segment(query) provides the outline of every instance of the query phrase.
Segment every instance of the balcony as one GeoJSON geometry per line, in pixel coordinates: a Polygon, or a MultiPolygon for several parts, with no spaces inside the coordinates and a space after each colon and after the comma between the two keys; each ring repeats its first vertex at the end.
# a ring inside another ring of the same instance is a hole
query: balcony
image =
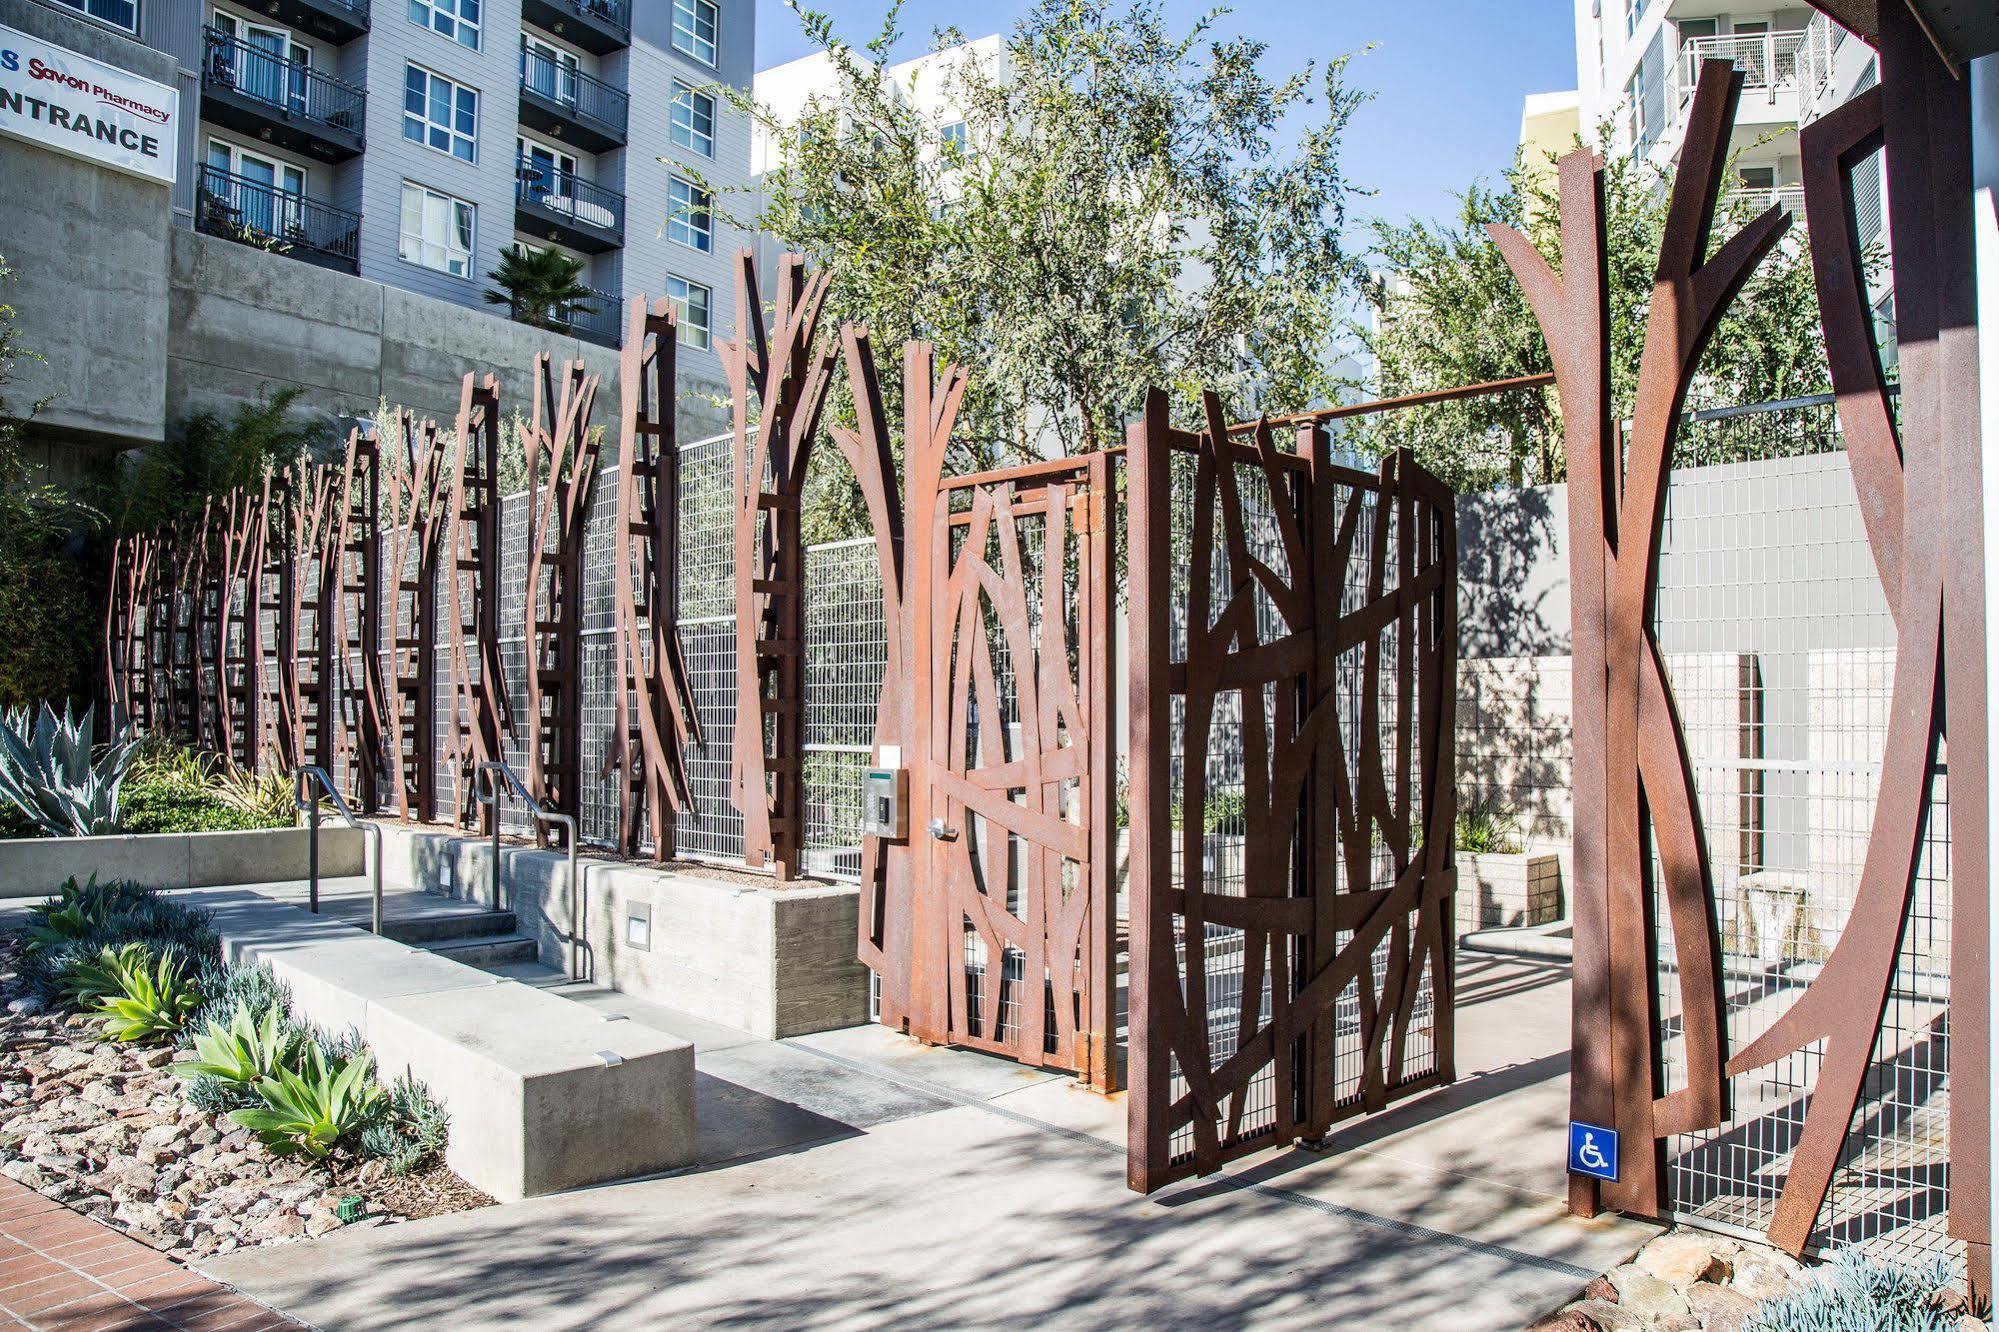
{"type": "Polygon", "coordinates": [[[589,302],[581,304],[566,315],[531,317],[519,306],[512,307],[510,313],[514,320],[614,349],[620,345],[622,302],[613,294],[592,290],[589,302]]]}
{"type": "Polygon", "coordinates": [[[303,35],[318,38],[338,46],[364,35],[370,27],[368,0],[255,0],[245,8],[285,25],[303,35]]]}
{"type": "Polygon", "coordinates": [[[597,185],[558,168],[522,157],[517,163],[516,194],[516,229],[588,253],[603,253],[623,244],[625,197],[620,193],[597,185]]]}
{"type": "Polygon", "coordinates": [[[202,118],[258,140],[325,162],[338,163],[360,154],[364,146],[365,91],[361,88],[211,28],[204,31],[205,51],[202,67],[202,118]]]}
{"type": "Polygon", "coordinates": [[[585,151],[602,152],[625,146],[628,120],[628,97],[622,90],[537,52],[523,50],[519,114],[520,125],[585,151]]]}
{"type": "Polygon", "coordinates": [[[628,0],[524,0],[522,14],[524,22],[596,55],[609,54],[630,45],[630,6],[628,0]]]}
{"type": "Polygon", "coordinates": [[[199,230],[273,253],[283,254],[323,267],[357,273],[360,215],[276,187],[270,183],[205,165],[199,179],[195,220],[199,230]]]}
{"type": "Polygon", "coordinates": [[[1786,31],[1695,37],[1684,42],[1667,72],[1666,102],[1675,130],[1685,125],[1704,60],[1728,59],[1744,74],[1743,89],[1737,112],[1737,126],[1797,123],[1800,112],[1800,59],[1806,36],[1804,29],[1786,31]]]}

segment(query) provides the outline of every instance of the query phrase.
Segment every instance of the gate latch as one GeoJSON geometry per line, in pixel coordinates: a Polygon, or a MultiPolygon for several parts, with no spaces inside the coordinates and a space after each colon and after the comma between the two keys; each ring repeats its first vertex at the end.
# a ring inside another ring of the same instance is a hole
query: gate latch
{"type": "Polygon", "coordinates": [[[929,821],[928,830],[933,839],[946,842],[955,842],[959,837],[961,832],[957,828],[948,826],[941,817],[929,821]]]}

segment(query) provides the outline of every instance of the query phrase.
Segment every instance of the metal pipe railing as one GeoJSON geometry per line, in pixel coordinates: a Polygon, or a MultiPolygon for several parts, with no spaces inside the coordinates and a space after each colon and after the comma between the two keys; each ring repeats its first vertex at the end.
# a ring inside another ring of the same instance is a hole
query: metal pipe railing
{"type": "Polygon", "coordinates": [[[359,831],[373,843],[374,853],[370,874],[372,899],[371,930],[378,936],[383,933],[383,845],[381,827],[357,819],[324,768],[317,765],[302,765],[292,770],[296,808],[308,816],[309,840],[308,860],[309,874],[309,910],[317,915],[319,908],[319,841],[321,792],[330,797],[346,825],[359,831]]]}
{"type": "Polygon", "coordinates": [[[580,980],[581,880],[579,876],[579,827],[575,816],[550,809],[532,795],[504,760],[490,760],[478,764],[478,770],[484,776],[485,791],[476,795],[478,802],[492,807],[491,903],[494,910],[501,910],[500,880],[501,836],[499,812],[502,778],[509,794],[519,801],[533,821],[565,828],[568,869],[567,888],[569,900],[568,957],[567,973],[570,980],[580,980]]]}

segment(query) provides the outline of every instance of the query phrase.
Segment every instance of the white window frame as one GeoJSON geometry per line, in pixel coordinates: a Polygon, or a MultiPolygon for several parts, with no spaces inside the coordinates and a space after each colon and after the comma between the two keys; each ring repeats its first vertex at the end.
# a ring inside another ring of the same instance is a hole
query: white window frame
{"type": "Polygon", "coordinates": [[[284,72],[284,96],[282,105],[296,113],[304,113],[308,102],[306,81],[316,62],[312,46],[300,40],[296,32],[284,26],[247,18],[212,6],[208,26],[239,44],[231,49],[230,68],[238,90],[258,100],[270,102],[270,98],[246,87],[249,81],[246,62],[252,33],[280,36],[285,40],[284,49],[271,55],[284,72]]]}
{"type": "Polygon", "coordinates": [[[678,341],[683,345],[707,351],[712,345],[713,292],[711,287],[669,273],[665,279],[666,295],[672,303],[677,316],[678,341]],[[700,292],[701,320],[698,325],[693,321],[694,292],[700,292]]]}
{"type": "Polygon", "coordinates": [[[669,179],[667,233],[669,240],[701,253],[712,253],[714,241],[713,199],[711,195],[695,182],[677,175],[670,175],[669,179]],[[695,221],[698,215],[701,224],[697,227],[695,221]]]}
{"type": "Polygon", "coordinates": [[[674,50],[710,67],[718,66],[720,10],[714,0],[672,0],[671,45],[674,50]],[[701,32],[702,20],[706,17],[708,32],[704,39],[701,32]]]}
{"type": "Polygon", "coordinates": [[[942,149],[955,142],[958,146],[961,156],[969,156],[971,152],[968,123],[961,119],[941,126],[939,132],[939,144],[942,149]]]}
{"type": "Polygon", "coordinates": [[[473,0],[479,14],[478,18],[467,20],[460,11],[466,0],[406,0],[406,15],[411,23],[468,49],[480,51],[483,39],[484,0],[473,0]],[[461,34],[469,31],[473,40],[467,42],[461,34]],[[417,14],[418,9],[424,13],[421,19],[417,14]]]}
{"type": "Polygon", "coordinates": [[[399,258],[403,262],[451,277],[472,280],[476,278],[477,234],[478,219],[476,204],[427,185],[406,179],[402,182],[399,212],[399,258]],[[455,271],[451,266],[453,255],[462,251],[450,238],[458,217],[456,210],[463,208],[469,225],[469,236],[463,248],[464,272],[455,271]],[[433,203],[443,205],[447,239],[441,242],[431,240],[425,232],[430,220],[429,207],[433,203]],[[419,199],[418,230],[414,235],[408,229],[408,212],[412,191],[419,199]],[[443,256],[443,264],[428,262],[423,255],[427,248],[436,248],[443,256]]]}
{"type": "Polygon", "coordinates": [[[713,96],[677,78],[673,84],[673,97],[669,106],[670,142],[675,146],[711,159],[715,157],[716,102],[713,96]],[[702,103],[706,104],[708,129],[703,137],[696,127],[697,109],[702,103]],[[685,139],[680,118],[684,107],[686,120],[685,139]],[[705,137],[705,146],[697,140],[705,137]]]}
{"type": "Polygon", "coordinates": [[[555,90],[551,93],[537,86],[531,89],[539,95],[548,96],[571,107],[578,103],[583,63],[575,53],[523,32],[521,38],[521,75],[524,86],[528,86],[529,54],[545,60],[556,69],[555,90]]]}
{"type": "Polygon", "coordinates": [[[107,26],[115,30],[136,36],[139,30],[140,0],[131,0],[132,20],[129,25],[119,20],[106,17],[95,10],[103,3],[119,3],[119,0],[54,0],[58,7],[107,26]]]}
{"type": "Polygon", "coordinates": [[[275,181],[281,181],[287,172],[297,172],[298,187],[295,192],[286,188],[283,184],[273,184],[276,192],[295,195],[301,200],[307,197],[310,176],[309,167],[211,135],[208,139],[202,162],[204,167],[210,166],[209,157],[215,149],[222,149],[228,158],[227,172],[234,177],[243,178],[242,163],[247,158],[272,168],[275,181]]]}
{"type": "Polygon", "coordinates": [[[462,84],[411,60],[406,63],[404,87],[403,125],[405,139],[458,160],[476,164],[478,160],[478,129],[482,106],[482,95],[478,89],[462,84]],[[450,89],[450,122],[442,125],[431,119],[432,83],[441,83],[450,89]],[[407,105],[409,78],[412,71],[425,77],[424,113],[420,119],[407,105]],[[468,134],[455,128],[460,93],[470,93],[472,100],[472,131],[468,134]],[[431,132],[440,130],[446,135],[450,146],[442,147],[431,141],[431,132]],[[456,146],[461,139],[468,146],[469,155],[457,153],[456,146]],[[423,132],[414,137],[408,132],[413,123],[421,126],[423,132]]]}

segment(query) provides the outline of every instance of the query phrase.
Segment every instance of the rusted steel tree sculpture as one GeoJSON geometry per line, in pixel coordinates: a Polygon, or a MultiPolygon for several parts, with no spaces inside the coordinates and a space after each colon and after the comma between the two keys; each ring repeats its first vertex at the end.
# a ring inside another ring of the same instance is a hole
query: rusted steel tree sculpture
{"type": "MultiPolygon", "coordinates": [[[[832,427],[831,435],[857,477],[870,518],[881,581],[886,657],[872,740],[874,759],[907,750],[912,735],[910,614],[905,599],[910,580],[905,562],[905,508],[877,369],[867,329],[849,323],[841,328],[841,340],[856,417],[856,428],[832,427]]],[[[914,872],[909,844],[864,838],[857,956],[881,978],[880,1021],[904,1028],[910,1020],[913,952],[914,872]]],[[[940,380],[933,380],[931,352],[926,344],[911,342],[904,349],[904,438],[911,463],[920,462],[933,490],[966,383],[962,370],[948,365],[940,380]]]]}
{"type": "Polygon", "coordinates": [[[437,691],[436,606],[440,559],[450,522],[450,447],[440,439],[437,422],[427,419],[419,423],[407,409],[398,418],[404,463],[392,472],[394,522],[386,558],[394,590],[389,599],[387,631],[391,678],[384,731],[394,795],[391,809],[405,820],[430,820],[436,817],[436,758],[434,721],[437,691]]]}
{"type": "Polygon", "coordinates": [[[1165,393],[1154,390],[1128,441],[1131,542],[1131,1074],[1129,1183],[1145,1191],[1262,1147],[1324,1132],[1335,1121],[1454,1078],[1451,1037],[1456,591],[1453,495],[1404,453],[1389,455],[1377,476],[1332,465],[1324,426],[1306,422],[1292,451],[1279,450],[1267,420],[1231,429],[1210,394],[1200,432],[1172,428],[1165,393]],[[1240,871],[1210,844],[1215,831],[1240,837],[1240,871]],[[1426,1041],[1416,1033],[1418,1001],[1427,983],[1433,1025],[1426,1041]],[[1341,716],[1341,690],[1358,694],[1357,715],[1341,716]],[[1214,992],[1220,971],[1240,979],[1229,995],[1214,992]],[[1359,1019],[1357,1032],[1341,1028],[1348,1001],[1359,1019]]]}
{"type": "MultiPolygon", "coordinates": [[[[1619,441],[1609,395],[1608,291],[1600,163],[1585,151],[1560,162],[1562,272],[1559,278],[1519,232],[1495,223],[1492,236],[1523,287],[1551,349],[1568,434],[1574,664],[1576,839],[1575,1118],[1619,1131],[1627,1164],[1618,1181],[1602,1186],[1602,1202],[1622,1210],[1656,1211],[1664,1136],[1717,1126],[1728,1114],[1718,942],[1706,846],[1678,713],[1650,622],[1666,477],[1688,383],[1719,317],[1790,223],[1775,206],[1709,255],[1709,235],[1743,78],[1728,61],[1704,64],[1689,117],[1655,277],[1628,454],[1619,441]],[[1654,1084],[1646,816],[1656,843],[1679,962],[1687,1085],[1668,1094],[1654,1084]]],[[[1588,1214],[1598,1205],[1592,1181],[1571,1180],[1571,1206],[1588,1214]]]]}
{"type": "Polygon", "coordinates": [[[1858,891],[1848,922],[1818,978],[1776,1023],[1729,1061],[1730,1075],[1747,1073],[1823,1041],[1824,1059],[1769,1234],[1794,1253],[1806,1242],[1818,1219],[1869,1077],[1932,812],[1932,775],[1948,729],[1951,928],[1949,1035],[1949,1234],[1965,1242],[1972,1286],[1990,1292],[1989,903],[1988,771],[1980,432],[1974,387],[1977,361],[1969,99],[1963,77],[1943,64],[1914,16],[1901,4],[1884,3],[1862,36],[1878,46],[1879,84],[1801,131],[1813,263],[1838,410],[1863,519],[1896,631],[1895,673],[1876,804],[1858,891]],[[1853,171],[1876,149],[1885,152],[1901,402],[1897,423],[1875,341],[1863,262],[1853,224],[1853,171]]]}
{"type": "Polygon", "coordinates": [[[1702,70],[1673,194],[1648,323],[1630,443],[1620,450],[1608,394],[1609,341],[1600,175],[1587,153],[1562,160],[1562,272],[1559,279],[1518,233],[1494,230],[1540,321],[1555,361],[1569,454],[1575,734],[1575,1054],[1572,1117],[1621,1132],[1625,1170],[1613,1184],[1571,1179],[1571,1207],[1656,1213],[1664,1206],[1663,1147],[1667,1136],[1720,1126],[1730,1117],[1729,1081],[1817,1044],[1825,1052],[1768,1233],[1794,1253],[1811,1241],[1869,1077],[1923,849],[1933,766],[1947,714],[1966,731],[1951,757],[1953,924],[1951,1031],[1951,1232],[1969,1243],[1974,1283],[1986,1283],[1987,1213],[1985,706],[1977,431],[1970,404],[1970,230],[1955,201],[1969,198],[1968,106],[1907,11],[1879,5],[1882,86],[1806,129],[1803,139],[1813,255],[1835,386],[1860,506],[1898,633],[1895,680],[1878,798],[1857,900],[1821,973],[1768,1031],[1731,1056],[1726,1049],[1713,886],[1673,690],[1650,627],[1666,475],[1685,391],[1715,321],[1789,223],[1774,207],[1708,256],[1708,235],[1742,76],[1716,60],[1702,70]],[[1851,220],[1851,168],[1886,140],[1904,404],[1900,429],[1889,412],[1851,220]],[[1648,855],[1655,850],[1676,946],[1687,1079],[1677,1091],[1661,1090],[1648,855]]]}
{"type": "MultiPolygon", "coordinates": [[[[600,377],[587,374],[581,360],[563,364],[559,396],[548,353],[535,357],[532,419],[522,438],[526,466],[527,558],[525,592],[527,789],[555,810],[580,816],[582,764],[582,604],[587,508],[597,469],[602,434],[590,424],[600,377]]],[[[537,824],[540,836],[553,838],[554,828],[537,824]]]]}
{"type": "Polygon", "coordinates": [[[604,771],[619,773],[619,845],[627,855],[637,855],[648,832],[655,859],[663,861],[674,855],[673,812],[691,807],[684,757],[685,745],[700,742],[700,727],[677,624],[678,462],[676,448],[676,376],[677,320],[670,300],[651,303],[641,296],[630,303],[621,356],[621,459],[614,544],[616,682],[613,725],[604,771]]]}
{"type": "Polygon", "coordinates": [[[499,502],[498,487],[499,395],[496,377],[489,374],[481,384],[468,372],[463,379],[454,433],[449,519],[450,523],[448,576],[449,652],[453,686],[450,709],[448,761],[454,785],[453,820],[463,826],[489,832],[498,808],[478,801],[479,765],[501,757],[501,730],[514,726],[499,653],[499,502]]]}
{"type": "Polygon", "coordinates": [[[335,520],[326,557],[332,585],[330,646],[335,658],[335,775],[363,809],[371,812],[380,807],[380,778],[384,769],[383,718],[386,708],[386,682],[381,667],[378,610],[380,595],[380,445],[371,425],[351,429],[339,478],[335,520]]]}
{"type": "Polygon", "coordinates": [[[735,803],[744,816],[744,860],[753,867],[770,866],[780,880],[798,872],[804,837],[803,741],[804,555],[801,519],[805,474],[834,369],[835,353],[818,347],[818,324],[829,281],[824,272],[807,279],[801,257],[789,254],[780,261],[773,324],[767,334],[753,257],[747,250],[738,255],[737,338],[717,342],[732,388],[737,698],[731,769],[735,803]]]}

